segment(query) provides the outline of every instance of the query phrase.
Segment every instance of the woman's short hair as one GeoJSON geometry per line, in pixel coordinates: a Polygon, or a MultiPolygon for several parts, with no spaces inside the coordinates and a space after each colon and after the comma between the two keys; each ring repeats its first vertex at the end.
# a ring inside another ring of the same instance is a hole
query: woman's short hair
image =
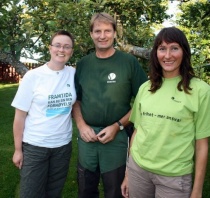
{"type": "Polygon", "coordinates": [[[60,30],[58,31],[52,35],[52,36],[50,40],[50,45],[51,45],[54,38],[59,35],[65,35],[69,37],[71,39],[72,43],[72,47],[74,47],[74,39],[73,35],[69,32],[65,30],[60,30]]]}

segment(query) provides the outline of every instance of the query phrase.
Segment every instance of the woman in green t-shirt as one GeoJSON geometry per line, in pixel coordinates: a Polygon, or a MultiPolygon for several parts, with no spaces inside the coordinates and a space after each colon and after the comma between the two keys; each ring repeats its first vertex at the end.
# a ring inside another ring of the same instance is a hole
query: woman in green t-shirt
{"type": "Polygon", "coordinates": [[[210,105],[210,86],[202,80],[196,78],[191,63],[191,54],[189,44],[183,32],[175,27],[163,28],[156,37],[152,51],[151,50],[149,81],[145,82],[140,88],[134,103],[129,121],[133,122],[136,129],[132,137],[129,159],[127,163],[126,175],[123,183],[121,187],[123,196],[133,198],[133,197],[148,198],[160,197],[175,198],[179,197],[186,198],[202,197],[202,192],[206,169],[208,153],[208,138],[210,135],[210,124],[209,126],[210,114],[208,108],[210,105]],[[192,175],[195,162],[195,170],[194,183],[192,180],[192,175]]]}

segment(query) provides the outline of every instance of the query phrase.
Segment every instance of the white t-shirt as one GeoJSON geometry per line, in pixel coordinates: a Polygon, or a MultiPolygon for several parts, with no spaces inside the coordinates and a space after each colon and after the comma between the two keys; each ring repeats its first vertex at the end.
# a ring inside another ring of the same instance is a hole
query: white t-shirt
{"type": "Polygon", "coordinates": [[[14,99],[11,105],[16,108],[28,113],[25,122],[25,128],[23,134],[23,141],[32,145],[50,148],[54,148],[62,146],[69,143],[72,138],[72,123],[71,114],[72,106],[76,99],[76,95],[74,81],[75,70],[73,67],[65,66],[63,70],[58,71],[54,71],[48,68],[47,64],[46,64],[35,69],[28,71],[24,76],[19,86],[18,90],[14,99]]]}

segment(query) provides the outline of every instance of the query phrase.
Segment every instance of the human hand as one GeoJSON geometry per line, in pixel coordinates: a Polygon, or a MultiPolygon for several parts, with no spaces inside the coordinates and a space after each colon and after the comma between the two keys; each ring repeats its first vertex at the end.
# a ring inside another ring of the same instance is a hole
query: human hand
{"type": "Polygon", "coordinates": [[[13,159],[12,159],[15,166],[20,169],[22,168],[23,160],[23,155],[22,151],[15,151],[13,155],[13,159]]]}
{"type": "Polygon", "coordinates": [[[202,189],[196,189],[196,190],[193,188],[190,198],[202,198],[202,189]]]}
{"type": "Polygon", "coordinates": [[[98,139],[96,135],[94,130],[88,125],[82,125],[84,126],[80,127],[79,131],[80,133],[80,137],[81,137],[83,141],[88,142],[93,142],[98,141],[98,139]]]}
{"type": "Polygon", "coordinates": [[[118,126],[116,124],[112,124],[114,125],[111,125],[107,127],[100,131],[97,135],[98,140],[102,143],[105,144],[111,141],[115,138],[116,135],[119,130],[118,126]]]}
{"type": "Polygon", "coordinates": [[[121,192],[124,198],[129,198],[129,192],[128,183],[128,179],[126,175],[125,176],[123,182],[121,185],[121,192]]]}

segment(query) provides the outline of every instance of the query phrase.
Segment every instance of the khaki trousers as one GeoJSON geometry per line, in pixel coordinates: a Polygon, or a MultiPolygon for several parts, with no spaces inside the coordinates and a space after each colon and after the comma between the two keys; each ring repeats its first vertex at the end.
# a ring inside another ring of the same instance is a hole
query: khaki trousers
{"type": "Polygon", "coordinates": [[[129,198],[189,198],[191,194],[192,188],[192,175],[190,174],[181,176],[171,177],[163,176],[152,173],[145,170],[138,166],[135,162],[131,156],[130,156],[128,161],[127,164],[129,187],[129,198]]]}

